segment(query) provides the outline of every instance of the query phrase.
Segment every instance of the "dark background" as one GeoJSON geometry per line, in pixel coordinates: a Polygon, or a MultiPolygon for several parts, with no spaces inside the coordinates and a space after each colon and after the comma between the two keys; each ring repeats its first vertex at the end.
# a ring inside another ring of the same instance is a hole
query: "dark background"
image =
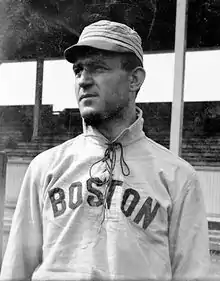
{"type": "MultiPolygon", "coordinates": [[[[160,51],[171,51],[174,49],[176,1],[172,0],[104,0],[106,1],[83,0],[0,0],[0,60],[13,60],[34,59],[38,57],[49,58],[53,58],[62,57],[64,49],[77,41],[78,36],[85,25],[100,19],[109,19],[125,23],[138,31],[142,38],[145,52],[160,51]]],[[[220,0],[188,0],[188,23],[187,48],[194,49],[219,48],[220,42],[220,0]]]]}

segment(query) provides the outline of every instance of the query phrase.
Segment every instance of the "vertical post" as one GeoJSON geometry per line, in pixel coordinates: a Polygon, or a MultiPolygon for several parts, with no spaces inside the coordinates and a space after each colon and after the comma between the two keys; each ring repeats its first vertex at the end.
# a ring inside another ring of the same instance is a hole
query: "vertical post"
{"type": "Polygon", "coordinates": [[[38,137],[40,132],[41,122],[41,111],[42,99],[43,81],[43,71],[44,63],[43,59],[38,59],[37,62],[36,81],[35,100],[34,110],[33,127],[33,132],[32,139],[34,139],[38,137]]]}
{"type": "Polygon", "coordinates": [[[170,147],[171,151],[177,155],[181,155],[182,134],[183,114],[184,100],[183,102],[184,90],[185,64],[186,35],[187,15],[187,0],[177,0],[176,17],[175,40],[175,56],[174,79],[174,87],[172,107],[171,123],[170,142],[170,147]]]}
{"type": "Polygon", "coordinates": [[[4,226],[4,215],[5,197],[5,192],[6,174],[7,157],[6,153],[2,152],[0,152],[0,267],[2,263],[3,248],[3,244],[4,226]]]}

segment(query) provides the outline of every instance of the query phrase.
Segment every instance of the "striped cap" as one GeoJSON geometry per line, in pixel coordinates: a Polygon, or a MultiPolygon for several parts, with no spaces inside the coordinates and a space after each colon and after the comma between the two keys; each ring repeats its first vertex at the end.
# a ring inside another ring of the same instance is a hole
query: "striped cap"
{"type": "Polygon", "coordinates": [[[132,29],[126,25],[116,22],[105,20],[101,20],[85,27],[80,36],[77,44],[71,46],[65,50],[64,55],[67,61],[72,63],[76,60],[78,55],[82,52],[83,48],[88,47],[104,50],[112,51],[120,53],[126,53],[130,52],[135,54],[143,65],[143,55],[142,42],[140,37],[137,32],[132,29]]]}

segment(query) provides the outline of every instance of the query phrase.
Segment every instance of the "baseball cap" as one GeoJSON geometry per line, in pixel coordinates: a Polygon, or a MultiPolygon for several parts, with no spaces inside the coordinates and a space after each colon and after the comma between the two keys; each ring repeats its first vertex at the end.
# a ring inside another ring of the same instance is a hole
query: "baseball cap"
{"type": "Polygon", "coordinates": [[[87,47],[91,47],[93,48],[121,53],[134,53],[138,57],[143,65],[143,55],[142,42],[140,37],[136,31],[124,24],[107,20],[100,20],[85,27],[82,32],[77,43],[71,46],[64,51],[64,56],[68,62],[74,63],[77,58],[82,51],[87,47]]]}

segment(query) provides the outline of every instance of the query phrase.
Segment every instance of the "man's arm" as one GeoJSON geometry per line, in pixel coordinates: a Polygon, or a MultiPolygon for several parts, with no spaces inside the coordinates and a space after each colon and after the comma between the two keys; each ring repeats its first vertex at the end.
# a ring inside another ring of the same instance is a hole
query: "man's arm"
{"type": "Polygon", "coordinates": [[[208,273],[210,261],[209,249],[208,226],[202,192],[196,173],[194,173],[184,186],[175,202],[173,202],[173,207],[171,211],[170,218],[169,235],[171,264],[172,268],[173,280],[202,280],[208,273]]]}
{"type": "Polygon", "coordinates": [[[34,180],[37,176],[30,164],[27,171],[22,185],[13,219],[11,229],[7,246],[2,265],[1,274],[0,279],[4,281],[7,280],[28,280],[30,279],[35,268],[38,266],[41,261],[42,252],[42,227],[39,192],[39,186],[34,180]]]}

